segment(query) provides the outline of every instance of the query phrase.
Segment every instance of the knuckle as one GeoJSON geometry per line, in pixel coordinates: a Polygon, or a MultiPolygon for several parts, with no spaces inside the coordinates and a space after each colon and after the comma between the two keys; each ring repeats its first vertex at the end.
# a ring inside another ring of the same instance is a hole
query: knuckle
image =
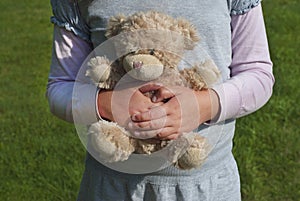
{"type": "Polygon", "coordinates": [[[136,118],[137,121],[142,121],[143,119],[143,115],[141,114],[139,115],[137,115],[136,118]]]}
{"type": "Polygon", "coordinates": [[[138,127],[141,128],[146,128],[147,126],[147,124],[145,123],[138,123],[138,127]]]}
{"type": "Polygon", "coordinates": [[[150,129],[160,128],[159,127],[159,122],[157,121],[151,121],[150,126],[149,125],[150,129]]]}
{"type": "Polygon", "coordinates": [[[145,119],[145,115],[141,113],[137,115],[134,115],[134,121],[143,121],[145,119]]]}
{"type": "Polygon", "coordinates": [[[155,123],[154,123],[151,121],[148,126],[149,129],[154,129],[155,127],[155,123]]]}
{"type": "Polygon", "coordinates": [[[163,131],[159,133],[158,136],[160,138],[165,138],[169,135],[163,131]]]}

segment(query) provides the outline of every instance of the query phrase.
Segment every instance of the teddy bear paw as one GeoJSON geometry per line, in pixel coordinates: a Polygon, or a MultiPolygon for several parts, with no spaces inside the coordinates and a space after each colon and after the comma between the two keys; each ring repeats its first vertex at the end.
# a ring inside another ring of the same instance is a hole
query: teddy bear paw
{"type": "Polygon", "coordinates": [[[98,122],[91,125],[89,129],[90,140],[92,147],[93,151],[97,152],[97,156],[105,162],[110,162],[108,163],[115,162],[124,161],[128,159],[128,157],[132,154],[134,150],[134,146],[133,146],[131,141],[127,134],[127,131],[123,128],[119,126],[115,123],[102,120],[98,122]]]}
{"type": "Polygon", "coordinates": [[[175,164],[176,167],[180,169],[187,170],[192,169],[196,169],[201,167],[208,155],[211,149],[211,147],[206,138],[203,137],[199,135],[197,135],[191,145],[186,151],[178,160],[175,164]]]}

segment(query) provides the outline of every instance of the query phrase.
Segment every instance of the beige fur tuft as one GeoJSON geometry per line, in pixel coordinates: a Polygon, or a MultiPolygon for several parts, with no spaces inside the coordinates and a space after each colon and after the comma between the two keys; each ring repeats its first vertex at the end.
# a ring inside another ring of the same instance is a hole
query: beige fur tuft
{"type": "Polygon", "coordinates": [[[99,121],[99,122],[92,124],[89,129],[89,133],[93,147],[99,154],[100,157],[106,162],[111,162],[122,161],[127,160],[130,155],[132,154],[135,149],[129,137],[130,134],[123,128],[113,122],[103,121],[99,121]]]}

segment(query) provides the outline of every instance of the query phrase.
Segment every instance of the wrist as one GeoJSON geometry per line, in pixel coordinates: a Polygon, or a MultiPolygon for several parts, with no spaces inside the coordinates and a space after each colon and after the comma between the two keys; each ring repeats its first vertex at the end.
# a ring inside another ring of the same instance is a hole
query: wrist
{"type": "Polygon", "coordinates": [[[111,109],[111,103],[112,91],[104,90],[100,90],[97,97],[97,106],[98,114],[104,119],[113,120],[113,117],[111,109]]]}
{"type": "Polygon", "coordinates": [[[221,109],[219,97],[217,93],[212,89],[208,89],[210,97],[211,103],[211,118],[207,121],[216,121],[219,117],[221,109]]]}
{"type": "Polygon", "coordinates": [[[200,115],[199,124],[200,124],[204,123],[208,121],[212,121],[215,119],[217,119],[220,112],[220,107],[219,98],[217,94],[214,90],[210,89],[204,89],[206,90],[196,91],[195,93],[197,98],[200,115]]]}

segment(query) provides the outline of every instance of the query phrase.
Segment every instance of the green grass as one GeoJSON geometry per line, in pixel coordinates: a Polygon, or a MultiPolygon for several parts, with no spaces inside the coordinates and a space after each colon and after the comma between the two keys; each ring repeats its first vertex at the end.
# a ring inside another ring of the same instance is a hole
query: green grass
{"type": "MultiPolygon", "coordinates": [[[[0,16],[0,126],[0,200],[6,201],[36,201],[61,201],[75,200],[83,170],[85,152],[75,131],[74,126],[57,119],[49,111],[45,94],[51,53],[52,25],[48,22],[51,11],[49,2],[35,0],[24,2],[19,0],[15,1],[1,0],[0,5],[1,9],[0,16]]],[[[300,156],[299,152],[300,138],[300,114],[298,102],[300,98],[299,82],[300,74],[300,59],[298,55],[300,44],[300,4],[298,0],[264,0],[265,17],[269,39],[271,55],[274,63],[274,72],[276,79],[273,97],[265,107],[253,114],[238,120],[234,151],[238,162],[241,175],[243,201],[295,201],[300,199],[300,156]]]]}
{"type": "Polygon", "coordinates": [[[0,50],[0,66],[1,70],[0,79],[0,168],[0,200],[9,200],[13,201],[26,200],[60,200],[64,201],[74,200],[78,191],[80,179],[83,171],[84,155],[84,150],[75,131],[73,126],[57,119],[49,113],[45,94],[51,53],[52,27],[49,20],[51,13],[50,3],[42,1],[10,1],[6,0],[0,2],[1,11],[0,16],[0,39],[1,43],[0,50]]]}
{"type": "Polygon", "coordinates": [[[264,0],[263,5],[271,55],[274,65],[274,72],[276,80],[273,96],[267,105],[260,110],[253,114],[238,120],[236,132],[234,152],[237,158],[241,175],[243,199],[248,201],[261,200],[285,201],[300,200],[300,195],[300,129],[299,125],[300,121],[300,108],[298,102],[300,98],[299,82],[300,71],[299,67],[300,59],[298,55],[300,44],[300,27],[298,26],[300,22],[300,2],[295,0],[275,1],[270,1],[264,0]]]}

